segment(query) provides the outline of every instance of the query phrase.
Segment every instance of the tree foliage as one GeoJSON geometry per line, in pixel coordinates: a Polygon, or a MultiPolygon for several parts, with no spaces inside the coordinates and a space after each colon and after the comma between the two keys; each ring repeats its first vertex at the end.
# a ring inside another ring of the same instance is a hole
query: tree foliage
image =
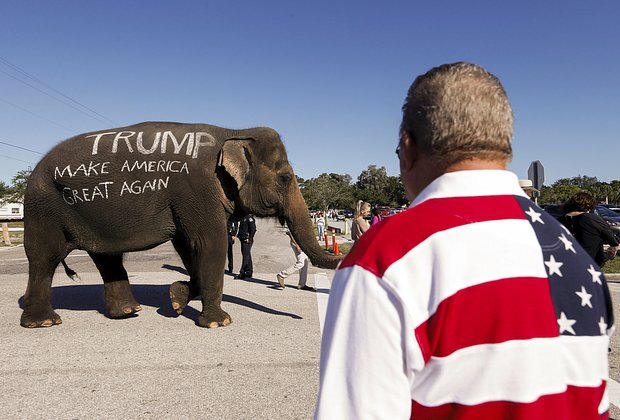
{"type": "Polygon", "coordinates": [[[357,177],[357,181],[353,186],[351,175],[332,174],[323,173],[319,177],[306,180],[300,184],[302,194],[309,208],[322,210],[333,209],[355,208],[356,200],[368,201],[371,205],[385,205],[395,207],[399,207],[408,202],[400,178],[395,176],[388,176],[385,168],[371,165],[357,177]]]}
{"type": "Polygon", "coordinates": [[[10,193],[11,189],[7,184],[2,181],[0,181],[0,205],[2,205],[6,202],[8,202],[7,197],[10,193]]]}
{"type": "Polygon", "coordinates": [[[356,189],[356,197],[361,200],[375,204],[384,205],[389,201],[388,193],[389,179],[385,167],[378,167],[375,165],[369,165],[367,169],[362,171],[358,177],[355,185],[356,189]]]}
{"type": "Polygon", "coordinates": [[[12,179],[12,186],[9,187],[6,183],[0,181],[0,205],[7,203],[23,203],[27,184],[32,171],[28,169],[19,171],[12,179]]]}
{"type": "Polygon", "coordinates": [[[559,179],[550,186],[542,186],[539,202],[543,204],[556,204],[563,203],[576,193],[580,191],[584,191],[590,193],[598,202],[607,202],[611,204],[620,204],[620,180],[615,180],[608,183],[598,181],[597,177],[583,176],[580,175],[575,177],[559,179]]]}
{"type": "Polygon", "coordinates": [[[354,190],[351,184],[351,176],[347,174],[344,175],[332,173],[323,173],[316,178],[306,179],[301,190],[308,207],[312,209],[317,209],[326,210],[330,208],[351,208],[355,201],[354,190]]]}
{"type": "Polygon", "coordinates": [[[388,179],[388,202],[386,203],[392,207],[401,207],[409,202],[404,187],[401,180],[399,176],[389,176],[388,179]]]}

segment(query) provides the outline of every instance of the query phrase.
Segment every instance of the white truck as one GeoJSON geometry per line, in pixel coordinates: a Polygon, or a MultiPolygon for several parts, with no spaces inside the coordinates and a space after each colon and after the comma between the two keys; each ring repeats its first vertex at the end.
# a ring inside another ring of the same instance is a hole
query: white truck
{"type": "Polygon", "coordinates": [[[19,203],[3,203],[0,207],[0,221],[19,221],[23,220],[24,216],[24,208],[23,204],[19,203]]]}

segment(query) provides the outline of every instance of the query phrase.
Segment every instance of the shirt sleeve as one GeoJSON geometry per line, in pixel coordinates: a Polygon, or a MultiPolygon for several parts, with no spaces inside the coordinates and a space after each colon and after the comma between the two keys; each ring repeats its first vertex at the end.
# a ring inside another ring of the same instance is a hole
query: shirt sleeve
{"type": "Polygon", "coordinates": [[[411,386],[413,374],[407,373],[405,347],[404,341],[413,334],[413,329],[405,325],[402,306],[397,295],[379,278],[360,267],[352,266],[337,271],[331,289],[322,339],[319,395],[314,419],[410,419],[411,405],[411,386]]]}

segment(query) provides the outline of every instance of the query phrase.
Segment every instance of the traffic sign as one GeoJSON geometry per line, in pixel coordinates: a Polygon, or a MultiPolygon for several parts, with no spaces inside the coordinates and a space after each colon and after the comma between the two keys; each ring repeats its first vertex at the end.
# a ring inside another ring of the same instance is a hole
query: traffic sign
{"type": "Polygon", "coordinates": [[[533,187],[539,191],[544,182],[544,167],[540,161],[536,160],[531,163],[528,170],[528,179],[532,181],[533,187]]]}

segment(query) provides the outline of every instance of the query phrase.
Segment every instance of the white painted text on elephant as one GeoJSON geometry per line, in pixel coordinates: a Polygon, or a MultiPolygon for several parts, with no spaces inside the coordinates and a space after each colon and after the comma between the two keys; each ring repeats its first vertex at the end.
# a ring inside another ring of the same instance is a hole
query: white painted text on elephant
{"type": "Polygon", "coordinates": [[[130,183],[126,181],[123,182],[123,186],[121,187],[120,196],[126,193],[131,194],[140,194],[144,193],[148,191],[156,191],[168,188],[169,176],[164,179],[160,178],[149,181],[144,181],[137,180],[130,183]]]}
{"type": "Polygon", "coordinates": [[[72,205],[82,202],[90,202],[96,200],[97,198],[102,199],[108,199],[109,195],[108,186],[113,184],[113,182],[110,181],[106,182],[101,182],[93,187],[74,189],[68,187],[64,187],[62,193],[63,199],[67,204],[72,205]]]}
{"type": "Polygon", "coordinates": [[[96,155],[102,151],[101,149],[108,148],[114,155],[119,149],[119,143],[125,145],[121,147],[130,153],[134,153],[134,145],[137,152],[145,155],[152,154],[159,149],[162,154],[166,153],[168,142],[170,140],[174,154],[180,154],[185,146],[185,154],[197,159],[199,148],[206,146],[214,147],[216,143],[215,139],[211,134],[204,132],[188,132],[184,134],[183,139],[179,142],[174,134],[170,131],[156,132],[151,145],[147,148],[144,143],[144,132],[126,131],[114,132],[107,132],[84,136],[87,138],[94,138],[92,150],[92,155],[96,155]]]}
{"type": "Polygon", "coordinates": [[[96,176],[102,174],[109,174],[109,168],[110,162],[96,162],[90,161],[88,165],[82,164],[72,170],[71,165],[68,165],[61,169],[59,167],[55,167],[54,175],[54,179],[63,178],[66,174],[71,178],[76,175],[80,175],[88,177],[93,175],[96,176]]]}
{"type": "Polygon", "coordinates": [[[175,161],[166,161],[162,160],[156,161],[135,161],[131,162],[126,159],[121,168],[121,172],[143,171],[146,172],[156,172],[189,173],[187,162],[175,161]]]}

